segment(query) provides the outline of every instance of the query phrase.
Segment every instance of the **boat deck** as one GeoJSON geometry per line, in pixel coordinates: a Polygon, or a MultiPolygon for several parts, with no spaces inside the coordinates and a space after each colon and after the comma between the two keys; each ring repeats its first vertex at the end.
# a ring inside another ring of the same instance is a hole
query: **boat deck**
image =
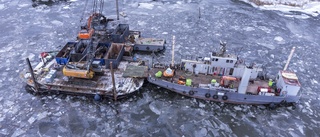
{"type": "MultiPolygon", "coordinates": [[[[68,78],[62,74],[62,66],[58,69],[54,69],[55,61],[56,60],[52,60],[42,67],[40,67],[43,63],[37,66],[34,71],[37,71],[36,80],[40,84],[42,89],[56,90],[60,91],[64,91],[76,93],[95,94],[99,92],[99,94],[112,95],[113,93],[113,87],[111,73],[110,69],[102,69],[102,73],[95,75],[92,79],[72,78],[68,78]],[[49,74],[49,70],[53,70],[57,70],[55,76],[51,82],[48,82],[46,78],[49,74]]],[[[124,72],[126,72],[127,66],[138,66],[140,63],[136,62],[121,61],[118,67],[118,69],[114,69],[115,84],[116,90],[118,95],[122,95],[130,93],[136,90],[142,86],[144,78],[136,77],[134,78],[130,76],[123,77],[124,72]]],[[[147,70],[146,67],[135,67],[135,69],[145,69],[140,71],[144,72],[147,70]]],[[[25,79],[27,80],[31,78],[30,77],[25,79]]]]}
{"type": "MultiPolygon", "coordinates": [[[[211,79],[215,79],[217,83],[220,83],[222,76],[208,74],[208,75],[203,74],[199,74],[195,75],[194,73],[185,71],[183,70],[175,70],[175,74],[174,74],[173,78],[167,78],[163,76],[162,75],[161,79],[175,83],[178,83],[179,78],[182,76],[187,79],[192,79],[192,86],[197,87],[209,88],[211,83],[211,79]]],[[[258,94],[258,90],[257,92],[258,87],[268,87],[268,81],[257,79],[255,80],[251,80],[247,88],[247,92],[254,94],[258,94]]],[[[238,86],[239,88],[240,80],[238,79],[234,81],[229,81],[229,83],[224,85],[223,87],[237,90],[238,86]],[[232,85],[232,86],[229,85],[233,84],[232,85]]],[[[165,72],[166,68],[152,68],[149,72],[149,74],[153,77],[155,77],[155,74],[159,71],[165,72]]],[[[222,86],[220,85],[215,85],[218,86],[222,86]]]]}

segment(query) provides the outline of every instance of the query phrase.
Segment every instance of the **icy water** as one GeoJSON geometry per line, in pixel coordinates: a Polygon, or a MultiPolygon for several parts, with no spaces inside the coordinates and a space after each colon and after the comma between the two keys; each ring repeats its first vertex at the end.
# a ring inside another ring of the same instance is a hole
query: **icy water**
{"type": "MultiPolygon", "coordinates": [[[[270,110],[263,106],[241,105],[234,105],[208,102],[184,97],[163,89],[147,84],[130,98],[114,103],[107,100],[100,102],[95,102],[92,98],[62,95],[35,96],[26,92],[25,85],[19,78],[19,72],[26,68],[25,60],[26,56],[35,61],[39,52],[58,49],[67,42],[75,40],[86,1],[75,0],[44,3],[24,0],[0,0],[1,33],[0,42],[0,73],[0,136],[168,136],[172,137],[179,136],[285,136],[320,136],[320,119],[319,72],[320,34],[319,17],[310,16],[300,12],[284,12],[270,10],[266,11],[236,0],[204,0],[164,1],[150,2],[146,0],[119,0],[120,10],[125,13],[128,17],[121,17],[121,22],[130,24],[131,30],[140,30],[143,37],[149,37],[166,38],[168,46],[164,54],[158,54],[158,60],[168,62],[171,58],[171,36],[176,35],[176,62],[185,57],[208,56],[208,52],[218,48],[219,40],[228,41],[228,52],[236,53],[250,62],[259,62],[267,65],[268,73],[274,74],[285,65],[285,61],[292,47],[296,45],[296,51],[288,68],[298,73],[301,84],[303,95],[297,109],[281,108],[270,110]]],[[[105,2],[104,13],[107,17],[115,18],[115,2],[105,2]]],[[[92,4],[89,4],[83,19],[89,15],[92,4]]],[[[146,58],[144,54],[137,57],[146,58]]]]}

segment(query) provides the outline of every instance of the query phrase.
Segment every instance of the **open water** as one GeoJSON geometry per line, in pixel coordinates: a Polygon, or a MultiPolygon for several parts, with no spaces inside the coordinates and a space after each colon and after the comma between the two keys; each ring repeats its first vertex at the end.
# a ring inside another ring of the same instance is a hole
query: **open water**
{"type": "MultiPolygon", "coordinates": [[[[39,53],[43,51],[57,50],[68,41],[74,41],[80,25],[81,17],[85,21],[91,12],[93,3],[89,3],[84,13],[85,1],[75,0],[68,0],[41,2],[34,0],[0,0],[0,63],[0,136],[161,136],[198,136],[273,136],[310,136],[315,137],[319,136],[320,122],[319,68],[320,38],[320,17],[300,12],[283,12],[275,10],[264,10],[236,0],[191,0],[175,1],[119,0],[120,11],[127,15],[119,17],[121,22],[130,24],[130,30],[140,30],[143,37],[149,37],[166,38],[168,47],[164,54],[157,54],[159,61],[171,61],[171,42],[172,35],[176,35],[176,62],[185,57],[209,56],[209,51],[217,49],[219,45],[219,40],[228,41],[228,52],[238,54],[249,63],[254,62],[266,64],[269,74],[275,75],[279,69],[282,69],[292,47],[297,47],[289,68],[297,73],[302,86],[302,98],[296,109],[286,108],[268,109],[264,106],[236,105],[208,102],[184,97],[152,85],[147,84],[130,98],[114,103],[107,100],[96,102],[91,98],[78,96],[60,95],[47,95],[35,96],[26,92],[25,85],[19,78],[19,72],[26,68],[25,58],[28,57],[35,61],[39,53]]],[[[108,17],[116,19],[115,1],[105,1],[103,13],[108,17]]],[[[144,54],[136,56],[146,58],[144,54]]]]}

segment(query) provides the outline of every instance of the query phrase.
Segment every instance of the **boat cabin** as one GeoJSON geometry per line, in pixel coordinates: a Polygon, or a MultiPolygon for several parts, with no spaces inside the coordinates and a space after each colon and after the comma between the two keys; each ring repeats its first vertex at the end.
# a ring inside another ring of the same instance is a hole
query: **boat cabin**
{"type": "Polygon", "coordinates": [[[276,79],[276,85],[278,89],[278,93],[280,90],[280,95],[284,95],[297,96],[297,95],[299,91],[301,86],[299,81],[298,78],[294,72],[288,71],[279,71],[278,75],[276,79]]]}
{"type": "Polygon", "coordinates": [[[219,54],[213,53],[212,52],[211,57],[206,57],[204,58],[200,57],[196,59],[198,60],[187,60],[183,59],[181,65],[182,66],[184,70],[192,72],[196,74],[206,74],[221,76],[231,76],[239,78],[243,76],[244,73],[246,68],[250,69],[251,73],[250,75],[250,79],[255,79],[258,77],[259,73],[263,71],[261,67],[257,65],[247,66],[242,62],[238,60],[236,56],[234,55],[229,54],[221,56],[216,56],[219,54]]]}

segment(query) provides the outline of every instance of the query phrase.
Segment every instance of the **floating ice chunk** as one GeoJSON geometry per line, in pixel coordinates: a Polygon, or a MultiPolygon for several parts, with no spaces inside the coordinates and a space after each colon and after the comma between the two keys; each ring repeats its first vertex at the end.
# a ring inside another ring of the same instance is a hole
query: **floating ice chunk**
{"type": "Polygon", "coordinates": [[[11,137],[16,137],[21,135],[27,131],[21,130],[23,129],[17,128],[19,129],[15,129],[15,131],[12,135],[11,137]]]}
{"type": "Polygon", "coordinates": [[[313,16],[317,16],[319,15],[320,3],[318,2],[310,2],[310,3],[303,5],[305,6],[300,7],[298,6],[296,7],[284,5],[265,5],[261,7],[261,9],[268,10],[277,10],[281,11],[285,13],[289,13],[293,11],[297,11],[305,13],[313,16]]]}
{"type": "Polygon", "coordinates": [[[271,33],[271,30],[268,28],[264,26],[259,26],[258,28],[262,30],[267,33],[271,33]]]}
{"type": "Polygon", "coordinates": [[[51,20],[51,23],[58,26],[62,26],[64,24],[62,22],[57,20],[53,20],[52,22],[51,20]]]}
{"type": "Polygon", "coordinates": [[[201,137],[203,137],[207,136],[207,129],[206,128],[202,128],[200,131],[196,132],[196,136],[201,137]]]}
{"type": "Polygon", "coordinates": [[[142,26],[146,25],[146,22],[142,21],[138,21],[138,25],[142,26]]]}
{"type": "Polygon", "coordinates": [[[164,33],[161,33],[165,35],[169,33],[167,32],[163,32],[164,33]]]}
{"type": "Polygon", "coordinates": [[[35,121],[36,120],[35,117],[30,117],[28,120],[29,124],[33,124],[35,121]]]}
{"type": "Polygon", "coordinates": [[[284,15],[285,17],[289,17],[293,18],[296,17],[294,18],[305,19],[309,18],[311,17],[305,14],[300,14],[302,15],[284,15]]]}
{"type": "Polygon", "coordinates": [[[234,109],[238,111],[241,110],[242,110],[242,108],[238,106],[235,106],[234,109]]]}
{"type": "Polygon", "coordinates": [[[273,39],[279,43],[277,44],[284,44],[285,42],[285,41],[282,37],[278,36],[277,36],[273,39]]]}
{"type": "Polygon", "coordinates": [[[270,57],[273,58],[274,58],[274,54],[271,54],[270,57]]]}
{"type": "Polygon", "coordinates": [[[139,8],[152,9],[154,8],[154,5],[149,3],[139,3],[139,8]]]}
{"type": "Polygon", "coordinates": [[[256,30],[252,27],[245,27],[244,30],[247,31],[251,31],[256,30]]]}
{"type": "Polygon", "coordinates": [[[7,100],[7,102],[6,100],[4,104],[6,104],[8,106],[13,106],[14,104],[14,102],[9,100],[7,100]]]}
{"type": "Polygon", "coordinates": [[[200,108],[204,108],[205,106],[205,104],[204,104],[200,102],[199,101],[199,106],[200,108]]]}
{"type": "Polygon", "coordinates": [[[63,113],[59,111],[59,112],[53,114],[53,115],[58,117],[62,116],[63,113]]]}
{"type": "Polygon", "coordinates": [[[36,55],[31,53],[28,57],[31,61],[35,56],[36,55]]]}
{"type": "Polygon", "coordinates": [[[139,6],[139,3],[135,2],[131,4],[128,4],[132,7],[136,7],[135,8],[139,6]]]}
{"type": "Polygon", "coordinates": [[[5,5],[4,4],[0,4],[0,10],[4,9],[5,7],[5,5]]]}
{"type": "Polygon", "coordinates": [[[20,8],[29,6],[29,4],[25,3],[26,4],[21,4],[17,6],[20,7],[20,8]]]}
{"type": "Polygon", "coordinates": [[[273,50],[274,48],[275,50],[275,46],[271,44],[263,43],[258,43],[261,45],[265,47],[273,50]]]}
{"type": "Polygon", "coordinates": [[[281,36],[277,36],[273,39],[276,41],[280,42],[284,40],[281,36]]]}
{"type": "Polygon", "coordinates": [[[46,117],[48,113],[46,111],[44,112],[43,112],[37,115],[37,120],[40,120],[46,117]]]}
{"type": "Polygon", "coordinates": [[[70,7],[68,6],[64,6],[63,9],[70,9],[70,7]]]}
{"type": "Polygon", "coordinates": [[[180,1],[175,2],[180,5],[183,4],[183,3],[184,2],[180,1]]]}
{"type": "Polygon", "coordinates": [[[158,115],[162,114],[161,113],[161,112],[156,106],[154,102],[153,102],[149,104],[149,107],[151,111],[158,115]]]}
{"type": "Polygon", "coordinates": [[[3,121],[5,117],[3,116],[1,117],[0,118],[0,122],[2,122],[3,121]]]}
{"type": "Polygon", "coordinates": [[[232,131],[228,125],[224,123],[220,122],[220,123],[219,127],[220,125],[219,129],[221,130],[225,130],[225,132],[232,132],[232,131]]]}
{"type": "Polygon", "coordinates": [[[80,106],[80,102],[75,102],[70,105],[73,107],[79,107],[80,106]]]}
{"type": "Polygon", "coordinates": [[[8,135],[9,134],[8,129],[1,129],[0,132],[0,134],[4,135],[8,135]]]}
{"type": "Polygon", "coordinates": [[[312,79],[311,82],[313,85],[315,84],[319,84],[317,83],[319,82],[314,79],[312,79]]]}

